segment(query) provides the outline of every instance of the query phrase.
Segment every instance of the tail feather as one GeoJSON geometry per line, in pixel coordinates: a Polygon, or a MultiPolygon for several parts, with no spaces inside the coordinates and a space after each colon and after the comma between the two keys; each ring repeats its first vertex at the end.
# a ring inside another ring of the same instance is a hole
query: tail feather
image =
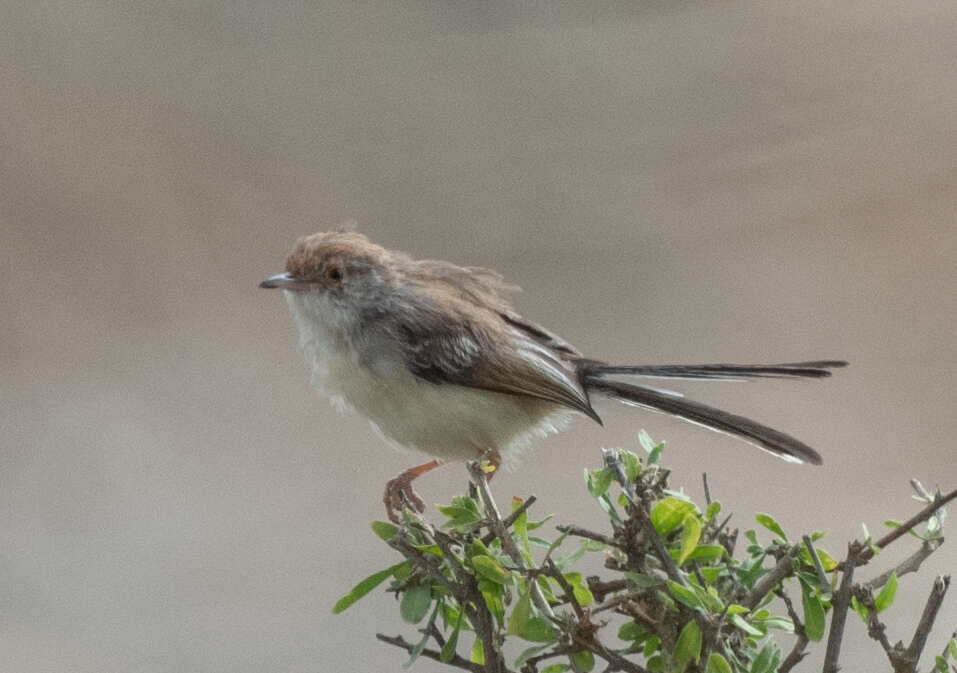
{"type": "Polygon", "coordinates": [[[779,457],[794,462],[805,462],[818,465],[822,463],[821,456],[814,450],[795,438],[749,419],[683,398],[670,396],[649,388],[617,381],[603,379],[593,374],[586,374],[583,380],[588,390],[604,394],[623,402],[670,414],[717,431],[734,435],[779,457]]]}
{"type": "Polygon", "coordinates": [[[612,375],[628,375],[669,378],[742,380],[752,378],[822,378],[831,376],[830,368],[845,367],[848,362],[833,360],[815,361],[766,365],[714,364],[690,365],[608,365],[601,363],[589,363],[585,370],[586,376],[598,377],[612,375]]]}

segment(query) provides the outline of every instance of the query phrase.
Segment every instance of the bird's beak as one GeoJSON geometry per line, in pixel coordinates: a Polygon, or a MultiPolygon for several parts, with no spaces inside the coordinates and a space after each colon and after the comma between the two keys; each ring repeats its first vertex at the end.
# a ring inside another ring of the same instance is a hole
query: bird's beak
{"type": "Polygon", "coordinates": [[[260,288],[270,289],[277,288],[295,291],[308,291],[313,286],[310,282],[298,279],[287,272],[272,275],[260,283],[260,288]]]}

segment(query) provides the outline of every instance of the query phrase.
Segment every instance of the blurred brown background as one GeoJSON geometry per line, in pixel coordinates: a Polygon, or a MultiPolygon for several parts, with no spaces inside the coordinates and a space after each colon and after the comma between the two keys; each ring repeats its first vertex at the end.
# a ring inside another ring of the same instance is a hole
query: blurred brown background
{"type": "MultiPolygon", "coordinates": [[[[356,417],[339,417],[313,392],[282,297],[256,289],[260,279],[279,270],[296,237],[353,217],[373,240],[419,255],[493,267],[524,288],[516,306],[597,357],[626,362],[780,361],[843,356],[854,365],[826,382],[686,385],[688,394],[791,431],[825,454],[825,468],[792,467],[735,441],[656,415],[620,407],[605,408],[605,430],[580,419],[566,434],[544,442],[493,486],[500,496],[538,494],[538,513],[585,525],[600,519],[581,485],[581,467],[597,464],[601,445],[635,446],[639,427],[668,440],[667,460],[690,493],[700,498],[700,472],[708,470],[713,492],[746,528],[754,511],[771,511],[794,532],[831,526],[825,546],[839,554],[850,536],[916,510],[906,479],[955,487],[957,251],[957,4],[947,1],[809,3],[771,0],[590,3],[366,2],[62,2],[0,3],[0,389],[2,434],[0,482],[0,671],[101,671],[397,671],[405,657],[372,636],[402,630],[391,598],[378,592],[339,617],[329,614],[334,600],[361,577],[395,561],[366,525],[381,514],[383,482],[420,457],[391,450],[356,417]]],[[[919,576],[901,581],[909,600],[890,615],[891,639],[908,638],[933,574],[954,569],[957,553],[947,544],[919,576]]],[[[884,670],[882,656],[854,620],[843,663],[848,671],[884,670]]],[[[466,486],[464,468],[450,465],[419,483],[429,502],[443,502],[466,486]]],[[[927,652],[937,652],[957,622],[957,597],[950,596],[927,652]]],[[[421,660],[416,671],[445,670],[421,660]]]]}

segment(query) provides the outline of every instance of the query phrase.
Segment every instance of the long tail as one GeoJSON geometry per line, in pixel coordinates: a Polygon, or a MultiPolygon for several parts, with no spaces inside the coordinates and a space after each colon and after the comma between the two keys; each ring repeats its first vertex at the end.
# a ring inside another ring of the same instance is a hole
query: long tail
{"type": "Polygon", "coordinates": [[[847,366],[848,362],[835,360],[823,360],[804,362],[763,365],[715,364],[693,365],[607,365],[603,363],[588,363],[585,369],[585,376],[630,375],[658,378],[709,379],[740,380],[752,378],[822,378],[832,376],[830,369],[847,366]]]}
{"type": "MultiPolygon", "coordinates": [[[[606,380],[591,372],[585,372],[583,382],[588,390],[604,394],[623,402],[670,414],[715,430],[736,436],[783,459],[793,462],[805,462],[818,465],[822,463],[821,457],[816,451],[793,437],[744,417],[733,414],[680,397],[676,397],[645,387],[612,380],[606,380]]],[[[748,367],[747,371],[763,370],[751,376],[766,376],[765,367],[748,367]]],[[[805,367],[808,363],[802,363],[801,369],[819,369],[819,367],[805,367]]],[[[701,372],[700,367],[690,367],[701,372]]],[[[786,367],[778,364],[775,369],[786,367]]]]}

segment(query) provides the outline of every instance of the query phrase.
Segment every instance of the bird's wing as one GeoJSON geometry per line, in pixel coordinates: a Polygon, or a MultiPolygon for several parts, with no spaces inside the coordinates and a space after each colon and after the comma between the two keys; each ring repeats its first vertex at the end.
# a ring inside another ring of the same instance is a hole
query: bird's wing
{"type": "MultiPolygon", "coordinates": [[[[551,335],[537,327],[531,332],[516,325],[520,320],[503,301],[492,306],[484,302],[475,302],[451,286],[446,287],[418,286],[405,300],[406,309],[393,329],[403,348],[405,361],[414,375],[435,384],[451,384],[543,399],[580,411],[600,423],[600,419],[592,407],[573,364],[564,361],[563,354],[571,349],[567,346],[556,348],[550,346],[551,335]],[[510,312],[511,320],[503,318],[504,311],[510,312]]],[[[555,337],[555,343],[564,344],[555,337]]]]}

